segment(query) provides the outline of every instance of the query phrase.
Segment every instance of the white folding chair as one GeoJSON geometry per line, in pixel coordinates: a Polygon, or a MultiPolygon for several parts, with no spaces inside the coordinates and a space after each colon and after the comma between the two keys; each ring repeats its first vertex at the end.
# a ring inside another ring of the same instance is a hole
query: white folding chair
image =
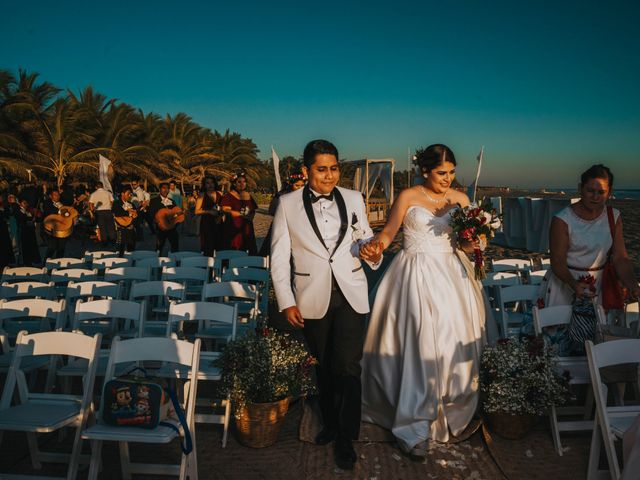
{"type": "Polygon", "coordinates": [[[145,258],[149,258],[158,257],[159,253],[154,250],[136,250],[131,252],[125,252],[124,257],[130,259],[135,262],[138,260],[145,258]]]}
{"type": "MultiPolygon", "coordinates": [[[[592,430],[594,421],[590,420],[593,403],[593,393],[590,388],[591,380],[586,356],[572,356],[568,357],[558,356],[556,362],[558,373],[562,375],[566,370],[569,374],[569,385],[588,385],[587,396],[584,407],[560,407],[552,406],[549,417],[554,446],[558,455],[563,456],[563,449],[559,432],[592,430]],[[560,415],[583,415],[583,420],[558,420],[560,415]]],[[[553,327],[560,327],[569,325],[572,313],[572,305],[564,305],[560,306],[541,308],[534,306],[532,310],[535,332],[538,336],[543,335],[543,329],[553,327]]],[[[598,322],[603,324],[605,317],[604,312],[600,306],[596,311],[598,322]]]]}
{"type": "Polygon", "coordinates": [[[247,256],[249,255],[246,251],[234,250],[220,250],[214,252],[214,275],[219,279],[226,269],[228,265],[229,259],[247,256]]]}
{"type": "Polygon", "coordinates": [[[48,271],[65,269],[80,268],[86,268],[87,264],[84,258],[65,257],[65,258],[46,259],[45,263],[45,267],[48,271]]]}
{"type": "Polygon", "coordinates": [[[264,269],[258,268],[244,267],[246,268],[230,268],[226,270],[222,276],[221,281],[234,281],[251,284],[257,287],[259,298],[259,311],[257,315],[260,317],[265,317],[268,310],[269,281],[270,277],[269,271],[264,269]]]}
{"type": "Polygon", "coordinates": [[[65,294],[69,322],[71,325],[76,303],[80,300],[111,299],[115,299],[119,298],[120,284],[109,282],[92,280],[94,281],[76,282],[69,282],[66,289],[65,294]]]}
{"type": "MultiPolygon", "coordinates": [[[[236,333],[237,307],[209,302],[187,302],[180,304],[172,302],[170,306],[167,333],[168,338],[176,328],[181,329],[185,323],[195,322],[206,327],[214,324],[226,328],[229,333],[229,340],[235,339],[236,333]]],[[[214,362],[220,355],[220,350],[201,351],[198,373],[198,381],[218,381],[222,378],[220,370],[214,366],[214,362]]],[[[222,447],[226,447],[230,414],[230,401],[228,397],[221,402],[220,407],[224,407],[224,414],[200,413],[195,413],[195,421],[199,423],[214,423],[223,425],[222,447]]],[[[163,366],[156,375],[172,378],[188,379],[190,372],[185,366],[163,366]]],[[[196,406],[215,407],[214,399],[196,399],[196,406]]]]}
{"type": "Polygon", "coordinates": [[[24,281],[36,281],[46,283],[50,281],[50,279],[46,268],[24,267],[4,267],[0,281],[1,282],[8,282],[12,283],[24,281]]]}
{"type": "Polygon", "coordinates": [[[99,334],[91,337],[71,332],[51,332],[28,334],[20,332],[16,344],[13,362],[6,379],[0,404],[0,431],[26,431],[33,468],[40,470],[43,462],[57,462],[68,463],[66,479],[76,479],[80,458],[82,442],[81,434],[92,412],[91,404],[95,375],[97,353],[101,339],[99,334]],[[83,382],[82,395],[77,395],[46,393],[31,393],[21,369],[21,364],[25,357],[38,356],[57,356],[68,355],[85,359],[88,363],[88,369],[83,382]],[[38,447],[36,434],[56,431],[64,427],[76,427],[71,455],[49,452],[41,452],[38,447]],[[19,401],[15,404],[11,404],[17,393],[19,401]]]}
{"type": "Polygon", "coordinates": [[[604,478],[610,478],[614,480],[619,480],[621,476],[621,470],[618,462],[614,440],[621,440],[624,434],[640,414],[640,405],[626,406],[607,406],[607,388],[601,378],[600,368],[624,364],[640,364],[640,339],[625,339],[606,342],[595,345],[590,341],[586,342],[587,357],[596,406],[596,415],[590,450],[587,479],[604,478]],[[608,473],[598,470],[598,466],[602,444],[604,443],[609,469],[608,473]]]}
{"type": "Polygon", "coordinates": [[[531,308],[536,302],[539,297],[539,286],[535,285],[516,285],[514,286],[502,286],[498,288],[496,298],[501,320],[502,336],[507,337],[510,333],[517,335],[524,319],[526,315],[530,314],[531,308]]]}
{"type": "Polygon", "coordinates": [[[119,256],[118,252],[112,251],[103,250],[101,251],[85,251],[84,258],[87,263],[91,263],[94,260],[102,258],[117,257],[119,256]]]}
{"type": "Polygon", "coordinates": [[[66,316],[66,304],[64,300],[27,299],[21,299],[12,301],[0,300],[0,328],[6,332],[12,337],[15,337],[19,331],[24,330],[34,333],[41,331],[48,331],[63,328],[65,324],[66,316]]]}
{"type": "Polygon", "coordinates": [[[540,261],[542,270],[549,270],[551,267],[551,262],[550,258],[541,258],[540,261]]]}
{"type": "Polygon", "coordinates": [[[118,267],[114,268],[106,268],[104,275],[104,281],[117,282],[121,284],[121,290],[120,292],[121,298],[129,298],[130,287],[132,283],[143,281],[151,281],[151,269],[148,267],[118,267]]]}
{"type": "MultiPolygon", "coordinates": [[[[9,335],[1,329],[0,331],[0,349],[2,350],[2,354],[0,354],[0,373],[7,373],[13,361],[14,351],[9,342],[9,335]]],[[[38,369],[45,367],[50,364],[50,359],[47,357],[26,357],[21,361],[20,368],[26,373],[31,373],[38,369]]],[[[31,386],[35,385],[36,377],[32,375],[29,382],[31,386]]],[[[0,442],[1,444],[2,434],[0,431],[0,442]]]]}
{"type": "Polygon", "coordinates": [[[269,269],[269,256],[264,257],[260,256],[242,256],[229,259],[229,263],[228,268],[247,268],[245,267],[258,268],[269,269]]]}
{"type": "Polygon", "coordinates": [[[196,267],[163,267],[161,279],[163,280],[181,283],[185,286],[186,290],[185,296],[200,298],[203,286],[209,279],[209,272],[204,269],[196,267]]]}
{"type": "Polygon", "coordinates": [[[536,271],[532,271],[528,272],[527,276],[528,284],[533,285],[540,285],[546,274],[547,274],[547,270],[540,270],[536,271]]]}
{"type": "Polygon", "coordinates": [[[62,270],[54,269],[52,270],[50,278],[56,285],[61,284],[66,284],[71,281],[75,281],[79,282],[86,281],[98,280],[98,269],[93,269],[72,268],[68,269],[60,269],[62,270]]]}
{"type": "Polygon", "coordinates": [[[97,269],[99,271],[103,271],[109,268],[124,267],[128,267],[132,266],[133,262],[131,259],[118,257],[106,257],[104,258],[94,259],[92,263],[92,268],[97,269]]]}
{"type": "Polygon", "coordinates": [[[150,268],[152,272],[152,279],[159,279],[160,275],[159,273],[163,267],[176,267],[176,262],[168,257],[149,257],[147,258],[143,258],[135,261],[134,264],[137,267],[141,267],[150,268]]]}
{"type": "MultiPolygon", "coordinates": [[[[256,286],[251,284],[234,281],[220,282],[205,284],[202,290],[201,302],[212,301],[228,305],[236,306],[238,314],[238,328],[255,327],[258,317],[260,309],[259,304],[259,295],[256,286]]],[[[198,332],[202,335],[208,335],[218,338],[220,334],[219,328],[215,328],[215,332],[201,327],[198,332]]]]}
{"type": "Polygon", "coordinates": [[[183,258],[180,262],[180,267],[188,267],[205,268],[211,270],[214,266],[214,257],[198,256],[190,257],[183,258]]]}
{"type": "Polygon", "coordinates": [[[634,337],[637,338],[640,334],[640,315],[639,302],[635,301],[637,302],[630,303],[625,306],[625,325],[629,328],[634,332],[634,337]]]}
{"type": "Polygon", "coordinates": [[[518,259],[510,258],[512,259],[507,259],[491,260],[491,269],[493,272],[514,271],[526,271],[531,269],[533,265],[531,259],[518,259]]]}
{"type": "MultiPolygon", "coordinates": [[[[122,478],[131,478],[132,473],[151,475],[178,475],[180,479],[197,479],[196,431],[194,417],[199,365],[200,341],[196,339],[195,343],[168,338],[146,338],[125,340],[114,339],[105,377],[105,384],[116,376],[116,364],[132,362],[157,361],[172,363],[189,367],[188,382],[185,386],[185,399],[184,408],[193,444],[193,450],[187,455],[183,453],[180,465],[134,463],[130,461],[128,444],[132,442],[139,443],[167,443],[185,434],[178,420],[168,419],[179,430],[180,434],[171,427],[160,425],[153,429],[146,429],[122,426],[112,426],[104,424],[99,415],[97,423],[83,431],[82,438],[91,441],[91,461],[88,479],[96,480],[100,464],[103,441],[119,441],[122,472],[122,478]]],[[[101,411],[106,407],[102,404],[101,411]]]]}
{"type": "Polygon", "coordinates": [[[0,299],[10,300],[24,298],[31,298],[54,299],[56,295],[55,287],[53,282],[43,283],[44,282],[24,281],[23,282],[13,283],[4,282],[0,287],[0,299]]]}
{"type": "Polygon", "coordinates": [[[155,314],[155,320],[150,320],[145,317],[144,335],[164,335],[167,323],[166,316],[164,320],[159,320],[160,314],[168,314],[168,306],[167,302],[173,300],[180,302],[184,301],[186,292],[185,286],[177,282],[165,281],[150,281],[148,282],[140,282],[132,284],[129,299],[133,301],[147,300],[147,306],[150,311],[155,314]]]}
{"type": "Polygon", "coordinates": [[[175,252],[169,252],[168,256],[177,264],[175,265],[182,265],[180,263],[183,259],[195,257],[203,257],[202,252],[190,251],[179,251],[175,252]]]}

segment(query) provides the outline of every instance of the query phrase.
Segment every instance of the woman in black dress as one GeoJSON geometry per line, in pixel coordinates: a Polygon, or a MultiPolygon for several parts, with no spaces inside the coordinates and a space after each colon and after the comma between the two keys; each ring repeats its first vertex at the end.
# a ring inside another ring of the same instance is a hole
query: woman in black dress
{"type": "Polygon", "coordinates": [[[196,202],[195,209],[195,214],[200,217],[200,246],[201,250],[205,256],[213,256],[214,251],[222,249],[223,241],[222,221],[223,217],[220,207],[222,195],[218,190],[217,180],[214,177],[208,176],[203,179],[201,193],[196,202]]]}

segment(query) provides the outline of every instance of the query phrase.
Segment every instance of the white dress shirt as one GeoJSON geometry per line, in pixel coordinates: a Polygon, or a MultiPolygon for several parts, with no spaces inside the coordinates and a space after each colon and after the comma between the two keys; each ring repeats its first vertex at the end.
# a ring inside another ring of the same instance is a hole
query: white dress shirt
{"type": "Polygon", "coordinates": [[[160,200],[164,207],[171,207],[174,203],[172,199],[168,196],[166,197],[162,197],[164,196],[160,195],[160,200]]]}
{"type": "Polygon", "coordinates": [[[112,194],[108,191],[103,188],[99,188],[90,195],[89,202],[95,206],[95,210],[99,211],[106,210],[111,210],[114,198],[112,194]]]}
{"type": "MultiPolygon", "coordinates": [[[[322,198],[312,204],[315,219],[323,240],[329,252],[333,253],[340,235],[341,220],[338,206],[335,200],[335,191],[333,200],[322,198]]],[[[322,194],[310,189],[314,196],[321,196],[322,194]]]]}

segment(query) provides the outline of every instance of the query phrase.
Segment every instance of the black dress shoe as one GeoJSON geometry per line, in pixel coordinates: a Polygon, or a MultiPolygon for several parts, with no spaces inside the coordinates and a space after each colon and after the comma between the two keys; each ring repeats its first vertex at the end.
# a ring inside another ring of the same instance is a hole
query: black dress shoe
{"type": "Polygon", "coordinates": [[[353,470],[355,464],[357,460],[357,455],[353,447],[352,440],[340,437],[336,440],[335,453],[335,462],[338,467],[343,470],[353,470]]]}
{"type": "Polygon", "coordinates": [[[335,431],[327,428],[323,428],[321,432],[315,437],[315,444],[320,445],[326,445],[333,441],[337,435],[335,431]]]}

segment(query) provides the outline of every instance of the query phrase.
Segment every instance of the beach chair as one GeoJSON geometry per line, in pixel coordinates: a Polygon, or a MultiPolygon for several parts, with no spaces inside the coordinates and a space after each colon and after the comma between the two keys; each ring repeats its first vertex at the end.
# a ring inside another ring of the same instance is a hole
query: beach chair
{"type": "Polygon", "coordinates": [[[209,281],[212,277],[214,262],[214,257],[197,256],[199,257],[188,257],[181,260],[180,265],[182,267],[199,268],[207,270],[207,281],[209,281]]]}
{"type": "Polygon", "coordinates": [[[27,281],[36,281],[46,283],[50,281],[47,269],[46,268],[26,267],[4,267],[0,281],[2,283],[6,282],[13,283],[27,281]]]}
{"type": "Polygon", "coordinates": [[[190,251],[179,251],[175,252],[171,252],[167,255],[178,265],[181,265],[181,261],[184,259],[194,257],[200,257],[204,256],[202,252],[190,251]]]}
{"type": "Polygon", "coordinates": [[[92,262],[92,268],[96,269],[100,272],[104,271],[108,268],[125,267],[129,267],[133,265],[133,261],[131,259],[118,257],[107,257],[103,258],[95,259],[92,262]]]}
{"type": "Polygon", "coordinates": [[[33,281],[22,281],[24,282],[12,283],[4,282],[0,287],[0,299],[11,300],[25,298],[40,298],[50,300],[55,298],[56,294],[54,283],[50,282],[46,283],[33,281]]]}
{"type": "Polygon", "coordinates": [[[153,321],[145,317],[144,335],[164,335],[167,325],[166,314],[168,314],[168,301],[174,300],[180,302],[185,301],[186,288],[181,284],[177,282],[165,281],[151,281],[147,282],[140,282],[132,284],[129,299],[133,301],[147,300],[148,313],[153,313],[155,318],[153,321]],[[161,320],[159,316],[166,316],[161,320]]]}
{"type": "Polygon", "coordinates": [[[533,285],[540,285],[542,282],[544,278],[547,273],[547,270],[539,270],[537,271],[533,271],[527,272],[527,278],[528,284],[533,285]]]}
{"type": "MultiPolygon", "coordinates": [[[[220,282],[205,284],[202,290],[201,302],[210,301],[232,306],[236,306],[238,319],[238,329],[245,330],[256,326],[256,322],[258,318],[260,310],[259,305],[259,295],[256,286],[251,284],[234,281],[220,282]]],[[[211,327],[200,325],[198,332],[201,337],[216,338],[228,337],[229,332],[219,326],[211,327]]]]}
{"type": "MultiPolygon", "coordinates": [[[[570,374],[569,386],[580,385],[588,385],[587,398],[583,407],[552,407],[549,416],[554,448],[559,456],[563,456],[563,448],[560,436],[560,432],[592,430],[594,421],[590,419],[593,405],[593,393],[590,388],[591,380],[586,356],[573,356],[569,357],[556,357],[557,372],[561,375],[566,371],[570,374]],[[583,420],[559,420],[558,416],[582,414],[583,420]]],[[[532,310],[535,332],[537,336],[543,335],[544,328],[568,326],[571,320],[572,310],[571,304],[540,309],[534,305],[532,310]]],[[[604,321],[604,312],[601,307],[596,312],[599,323],[604,321]]]]}
{"type": "Polygon", "coordinates": [[[247,268],[245,267],[258,268],[269,269],[269,256],[264,257],[260,256],[243,256],[229,259],[229,263],[228,268],[247,268]]]}
{"type": "MultiPolygon", "coordinates": [[[[90,416],[97,354],[101,339],[99,334],[90,338],[80,333],[59,331],[30,334],[21,331],[17,338],[13,361],[8,373],[0,402],[0,431],[26,431],[32,465],[34,469],[41,470],[43,462],[57,462],[68,463],[66,479],[75,479],[80,459],[82,440],[80,435],[90,416]],[[75,395],[52,393],[31,393],[21,369],[21,363],[29,357],[50,356],[68,355],[85,359],[89,366],[83,382],[81,395],[75,395]],[[36,434],[57,431],[64,427],[75,427],[75,432],[71,454],[44,452],[39,449],[36,434]],[[18,403],[13,403],[14,398],[18,398],[18,403]]],[[[0,477],[5,478],[1,473],[0,477]]]]}
{"type": "Polygon", "coordinates": [[[151,257],[143,258],[139,259],[134,262],[134,266],[146,268],[150,268],[151,270],[152,279],[156,280],[160,278],[160,272],[163,267],[176,267],[176,262],[168,257],[157,257],[151,257]]]}
{"type": "Polygon", "coordinates": [[[69,268],[70,269],[53,269],[50,276],[50,280],[57,285],[62,284],[66,285],[71,281],[75,281],[77,282],[98,280],[98,269],[69,268]]]}
{"type": "Polygon", "coordinates": [[[496,272],[510,272],[525,271],[530,270],[533,266],[532,259],[516,259],[513,258],[509,259],[490,260],[491,271],[496,272]]]}
{"type": "Polygon", "coordinates": [[[257,314],[258,318],[266,316],[268,309],[269,284],[270,274],[268,270],[257,268],[248,267],[244,268],[228,268],[222,276],[221,281],[234,281],[251,284],[255,286],[259,295],[259,310],[257,314]]]}
{"type": "MultiPolygon", "coordinates": [[[[194,418],[200,353],[200,340],[191,343],[171,338],[138,338],[126,340],[114,339],[110,353],[104,385],[116,375],[116,366],[121,363],[152,361],[170,363],[188,367],[188,383],[185,387],[184,409],[192,440],[192,451],[188,454],[183,453],[179,465],[131,463],[128,443],[168,443],[176,438],[184,436],[184,432],[179,422],[172,419],[167,419],[176,429],[161,425],[153,429],[145,429],[133,427],[113,426],[104,424],[99,414],[97,423],[83,431],[82,438],[91,441],[91,460],[88,478],[92,480],[97,479],[100,464],[103,441],[119,441],[122,478],[131,478],[131,473],[137,473],[156,476],[163,475],[178,475],[181,480],[188,478],[197,479],[196,431],[194,418]]],[[[101,405],[101,411],[106,407],[101,405]]]]}
{"type": "Polygon", "coordinates": [[[596,406],[596,414],[592,436],[589,457],[587,479],[610,478],[614,480],[620,480],[622,471],[619,464],[615,447],[615,440],[621,440],[624,434],[640,414],[640,405],[624,406],[607,406],[607,388],[601,379],[600,368],[624,364],[640,364],[640,339],[625,339],[606,342],[595,345],[590,341],[586,342],[587,357],[596,406]],[[609,469],[608,473],[598,470],[601,449],[604,444],[609,469]]]}
{"type": "Polygon", "coordinates": [[[203,286],[209,279],[209,272],[205,269],[194,267],[164,267],[163,266],[161,280],[172,281],[182,283],[186,289],[186,297],[191,296],[200,299],[203,286]]]}
{"type": "Polygon", "coordinates": [[[65,292],[65,299],[68,313],[69,325],[72,322],[76,304],[79,300],[110,299],[119,299],[120,285],[116,283],[93,280],[95,281],[75,282],[69,282],[65,292]]]}
{"type": "Polygon", "coordinates": [[[214,276],[219,280],[222,274],[226,269],[228,265],[229,259],[247,256],[249,255],[246,251],[232,250],[220,250],[215,252],[214,253],[214,276]]]}
{"type": "Polygon", "coordinates": [[[86,268],[87,264],[84,258],[65,257],[67,258],[46,259],[45,263],[45,267],[47,271],[51,271],[55,269],[62,270],[60,269],[82,268],[86,268]]]}
{"type": "Polygon", "coordinates": [[[130,288],[131,284],[135,282],[146,281],[151,281],[151,269],[148,267],[117,267],[115,268],[106,268],[104,275],[104,281],[115,282],[121,284],[121,290],[120,292],[121,298],[129,298],[130,288]]]}
{"type": "Polygon", "coordinates": [[[517,336],[524,320],[526,316],[531,315],[531,309],[536,303],[539,296],[539,286],[535,285],[517,285],[513,286],[498,286],[496,299],[500,317],[501,332],[504,337],[508,337],[511,334],[517,336]]]}
{"type": "MultiPolygon", "coordinates": [[[[235,339],[236,333],[237,310],[235,306],[224,305],[210,302],[187,302],[180,304],[172,302],[169,311],[169,319],[167,331],[168,338],[174,330],[182,330],[184,324],[190,322],[196,322],[200,325],[210,326],[214,324],[224,327],[229,333],[229,340],[235,339]]],[[[222,372],[212,363],[220,356],[220,350],[201,351],[198,372],[198,381],[220,381],[222,372]]],[[[211,423],[223,425],[222,448],[226,447],[231,409],[230,398],[226,397],[219,405],[224,408],[224,415],[209,413],[195,413],[195,421],[199,423],[211,423]]],[[[185,366],[168,365],[161,368],[156,374],[163,377],[185,379],[190,378],[190,370],[185,366]]],[[[217,405],[216,399],[204,398],[198,398],[195,405],[210,408],[217,405]]]]}
{"type": "Polygon", "coordinates": [[[19,299],[10,301],[0,300],[0,329],[8,333],[11,338],[15,338],[20,330],[25,330],[32,333],[44,331],[48,331],[65,327],[66,313],[66,304],[64,300],[26,299],[19,299]]]}

